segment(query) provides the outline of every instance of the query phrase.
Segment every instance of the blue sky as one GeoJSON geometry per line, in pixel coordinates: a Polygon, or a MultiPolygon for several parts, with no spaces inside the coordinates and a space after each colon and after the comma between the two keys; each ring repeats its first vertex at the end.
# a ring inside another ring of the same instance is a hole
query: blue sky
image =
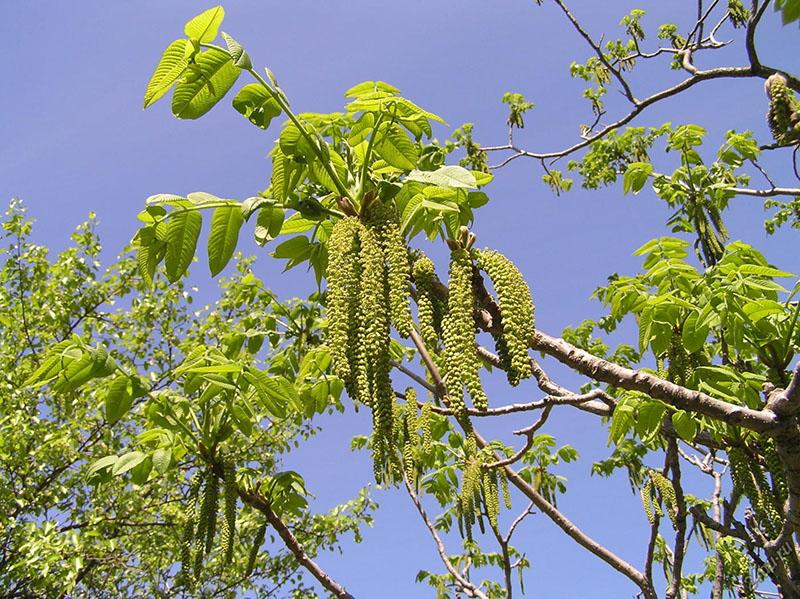
{"type": "MultiPolygon", "coordinates": [[[[36,236],[56,249],[64,246],[72,229],[91,209],[98,214],[108,259],[118,252],[136,229],[135,215],[149,194],[207,191],[223,197],[244,198],[267,186],[270,166],[265,158],[278,129],[259,131],[223,103],[200,121],[177,121],[165,101],[142,111],[143,89],[165,45],[182,34],[183,22],[212,3],[86,0],[79,2],[6,2],[0,26],[7,64],[0,104],[0,191],[5,198],[21,197],[38,223],[36,236]]],[[[324,112],[342,109],[344,89],[366,79],[382,79],[399,87],[407,97],[442,116],[451,126],[435,129],[440,140],[461,123],[474,121],[476,139],[487,145],[504,143],[506,113],[499,100],[505,90],[522,92],[537,105],[517,138],[521,145],[538,150],[557,150],[575,142],[578,124],[592,119],[579,82],[569,78],[568,63],[588,57],[587,49],[552,5],[538,7],[529,0],[296,1],[242,0],[228,3],[224,28],[246,47],[256,65],[269,65],[298,111],[324,112]]],[[[602,312],[588,296],[611,272],[632,273],[639,267],[631,252],[652,237],[666,235],[667,208],[649,192],[625,198],[618,187],[596,192],[576,190],[557,199],[541,183],[537,164],[521,159],[500,172],[488,191],[492,199],[474,225],[480,244],[494,247],[514,259],[530,282],[537,305],[537,325],[550,334],[602,312]]],[[[320,561],[358,597],[428,597],[430,589],[413,584],[417,568],[442,570],[426,532],[406,498],[397,491],[383,491],[376,525],[360,546],[347,546],[345,556],[324,556],[320,561]]],[[[643,561],[645,518],[623,479],[609,481],[588,476],[591,460],[607,454],[605,433],[592,418],[565,411],[552,417],[546,431],[579,449],[584,460],[562,471],[570,478],[570,492],[558,504],[579,525],[638,566],[643,561]]],[[[526,585],[532,595],[547,597],[632,597],[633,587],[595,558],[581,551],[541,515],[535,515],[518,531],[519,545],[533,563],[526,585]]],[[[765,124],[766,101],[760,80],[712,82],[644,113],[638,124],[699,122],[715,143],[727,129],[753,129],[760,140],[768,140],[765,124]]],[[[368,431],[364,412],[327,419],[325,432],[299,451],[292,464],[305,475],[322,508],[350,498],[372,476],[367,456],[349,454],[349,437],[368,431]]],[[[570,7],[596,36],[622,34],[616,23],[632,7],[647,9],[646,29],[669,20],[684,24],[693,12],[672,12],[679,3],[575,0],[570,7]]],[[[758,246],[781,268],[800,273],[800,258],[790,248],[791,231],[768,238],[763,231],[761,203],[749,197],[735,200],[727,220],[733,237],[758,246]]],[[[763,62],[796,72],[800,67],[796,29],[784,30],[769,11],[760,38],[763,62]]],[[[312,281],[301,269],[282,274],[282,266],[247,240],[243,249],[261,253],[255,272],[283,297],[307,293],[312,281]]],[[[640,98],[680,77],[662,65],[632,77],[640,98]]],[[[518,401],[538,395],[531,383],[512,392],[491,378],[487,385],[500,401],[518,401]]],[[[213,289],[202,258],[193,278],[204,291],[213,289]]],[[[745,64],[742,47],[732,47],[725,55],[726,64],[745,64]]],[[[547,362],[562,383],[577,387],[582,381],[547,362]]],[[[498,436],[526,421],[519,419],[484,429],[498,436]]],[[[777,183],[792,182],[784,164],[775,160],[777,183]]],[[[621,106],[611,95],[609,107],[621,106]]]]}

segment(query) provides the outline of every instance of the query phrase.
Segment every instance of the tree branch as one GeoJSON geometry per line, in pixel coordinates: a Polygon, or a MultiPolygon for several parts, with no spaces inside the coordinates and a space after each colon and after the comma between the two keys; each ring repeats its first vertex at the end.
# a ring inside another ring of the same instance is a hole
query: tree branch
{"type": "Polygon", "coordinates": [[[404,477],[404,485],[419,514],[432,536],[438,552],[443,563],[450,574],[454,579],[457,585],[467,596],[482,599],[488,599],[488,597],[473,584],[461,575],[456,568],[452,565],[443,542],[439,536],[433,524],[427,515],[417,495],[411,487],[408,481],[404,477]]]}
{"type": "MultiPolygon", "coordinates": [[[[286,546],[300,565],[304,568],[326,589],[334,596],[340,599],[355,599],[340,583],[335,580],[312,559],[305,551],[302,545],[283,521],[273,510],[268,499],[258,492],[245,490],[242,486],[238,486],[238,493],[243,502],[262,513],[266,518],[268,522],[276,531],[286,546]]],[[[215,475],[219,478],[224,480],[223,465],[205,450],[200,449],[199,454],[213,469],[215,475]]]]}

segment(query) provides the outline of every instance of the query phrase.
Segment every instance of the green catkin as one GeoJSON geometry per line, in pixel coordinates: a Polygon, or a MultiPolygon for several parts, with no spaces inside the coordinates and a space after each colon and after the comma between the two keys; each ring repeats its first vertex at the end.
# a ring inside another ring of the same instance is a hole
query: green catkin
{"type": "Polygon", "coordinates": [[[781,516],[776,506],[775,498],[768,483],[765,475],[760,466],[756,462],[748,460],[748,465],[752,476],[756,483],[758,494],[754,507],[760,524],[770,537],[776,537],[780,529],[781,516]]]}
{"type": "Polygon", "coordinates": [[[768,124],[773,137],[778,143],[787,143],[797,140],[800,135],[800,104],[796,99],[792,90],[788,87],[786,78],[776,72],[765,81],[765,89],[770,101],[768,115],[768,124]]]}
{"type": "Polygon", "coordinates": [[[435,271],[434,264],[428,257],[423,255],[414,262],[413,274],[416,290],[416,297],[420,335],[429,350],[434,351],[438,344],[438,336],[435,323],[435,314],[433,290],[435,271]]]}
{"type": "Polygon", "coordinates": [[[496,341],[496,347],[502,363],[504,360],[508,366],[507,374],[510,385],[516,386],[522,380],[533,376],[528,350],[534,326],[534,307],[530,290],[521,273],[510,260],[498,252],[486,248],[475,252],[478,267],[488,275],[497,294],[503,323],[503,333],[496,341]]]}
{"type": "Polygon", "coordinates": [[[348,217],[337,222],[329,240],[328,295],[329,338],[336,374],[342,378],[348,393],[354,401],[371,407],[373,420],[373,455],[376,480],[381,483],[395,478],[392,447],[394,393],[391,386],[390,327],[392,319],[400,334],[407,335],[410,331],[409,289],[410,273],[407,252],[394,215],[388,207],[375,206],[370,212],[368,227],[356,218],[348,217]]]}
{"type": "Polygon", "coordinates": [[[405,475],[412,488],[416,486],[416,480],[417,468],[414,456],[417,438],[417,419],[416,414],[417,410],[416,397],[416,393],[414,389],[409,387],[405,391],[406,404],[404,414],[404,430],[403,463],[405,475]]]}
{"type": "Polygon", "coordinates": [[[217,514],[219,503],[219,480],[209,467],[209,476],[207,484],[209,488],[206,491],[209,504],[208,508],[204,505],[203,508],[208,510],[207,522],[207,526],[205,530],[205,553],[209,554],[212,548],[216,530],[217,518],[217,514]]]}
{"type": "Polygon", "coordinates": [[[762,435],[761,440],[763,450],[763,454],[767,467],[769,470],[772,483],[772,488],[780,504],[783,505],[786,501],[788,497],[788,488],[785,476],[783,465],[778,454],[773,441],[765,435],[762,435]]]}
{"type": "Polygon", "coordinates": [[[197,514],[196,504],[202,478],[196,473],[192,478],[189,489],[184,515],[184,530],[181,547],[181,571],[184,584],[188,587],[192,587],[194,581],[191,569],[191,563],[192,551],[194,543],[197,514]]]}
{"type": "Polygon", "coordinates": [[[658,471],[650,470],[650,479],[653,483],[654,487],[658,490],[664,503],[667,508],[667,513],[674,524],[676,523],[677,513],[677,504],[675,492],[672,482],[658,471]]]}
{"type": "Polygon", "coordinates": [[[488,518],[492,527],[497,529],[499,510],[499,499],[497,473],[494,469],[484,468],[483,472],[482,483],[485,506],[488,518]]]}
{"type": "Polygon", "coordinates": [[[509,490],[507,477],[503,473],[499,477],[503,500],[505,505],[506,509],[511,510],[512,506],[511,498],[509,490]]]}
{"type": "Polygon", "coordinates": [[[373,455],[375,462],[376,481],[381,482],[386,479],[383,474],[387,465],[393,425],[392,416],[394,397],[389,374],[391,369],[389,350],[388,290],[383,257],[378,239],[370,229],[363,227],[360,233],[361,248],[359,254],[359,260],[361,267],[361,284],[359,290],[359,302],[364,322],[363,341],[364,345],[363,354],[366,359],[366,380],[359,385],[362,395],[367,388],[369,393],[368,405],[372,408],[373,422],[373,455]]]}
{"type": "Polygon", "coordinates": [[[222,548],[226,565],[232,561],[234,544],[236,533],[236,507],[238,496],[238,489],[236,481],[236,475],[235,466],[231,458],[226,458],[224,462],[224,500],[225,508],[222,535],[222,548]]]}
{"type": "Polygon", "coordinates": [[[757,496],[757,491],[751,477],[745,454],[740,448],[734,447],[728,450],[728,455],[730,466],[730,474],[734,485],[739,491],[752,500],[753,497],[757,496]]]}
{"type": "Polygon", "coordinates": [[[655,515],[653,509],[652,494],[653,482],[649,477],[642,487],[640,493],[644,510],[648,521],[651,525],[655,523],[655,515]]]}
{"type": "Polygon", "coordinates": [[[689,361],[686,352],[683,348],[681,334],[678,330],[673,330],[668,351],[668,362],[667,377],[670,381],[682,386],[686,386],[688,378],[689,361]]]}
{"type": "Polygon", "coordinates": [[[409,298],[411,271],[406,244],[400,230],[395,210],[387,204],[377,203],[371,208],[369,218],[381,246],[385,261],[389,294],[389,309],[392,321],[401,337],[405,338],[409,336],[412,327],[409,298]]]}
{"type": "Polygon", "coordinates": [[[358,293],[358,267],[357,254],[360,223],[356,218],[349,217],[338,220],[333,227],[327,246],[328,251],[327,286],[327,312],[329,324],[328,335],[328,342],[336,375],[346,381],[351,377],[349,349],[354,341],[351,337],[351,332],[355,299],[358,293]]]}
{"type": "Polygon", "coordinates": [[[422,432],[422,449],[426,454],[430,452],[433,446],[432,423],[433,414],[431,404],[427,402],[422,405],[420,417],[420,424],[422,432]]]}
{"type": "Polygon", "coordinates": [[[464,397],[465,386],[476,409],[483,410],[487,408],[487,399],[481,385],[479,374],[480,363],[475,346],[474,299],[472,288],[472,262],[469,252],[464,249],[455,249],[451,254],[448,302],[448,312],[443,321],[445,380],[451,408],[456,415],[464,415],[466,408],[464,397]]]}
{"type": "Polygon", "coordinates": [[[244,576],[249,577],[253,572],[260,548],[265,539],[267,527],[267,522],[263,522],[257,530],[248,556],[248,560],[244,576]]]}
{"type": "Polygon", "coordinates": [[[200,502],[200,509],[195,537],[195,550],[194,577],[198,579],[202,571],[202,566],[205,555],[209,553],[215,532],[218,500],[219,481],[210,466],[204,474],[204,484],[200,502]]]}
{"type": "Polygon", "coordinates": [[[740,28],[746,26],[750,14],[748,9],[746,9],[740,0],[728,0],[728,11],[730,20],[735,28],[740,28]]]}

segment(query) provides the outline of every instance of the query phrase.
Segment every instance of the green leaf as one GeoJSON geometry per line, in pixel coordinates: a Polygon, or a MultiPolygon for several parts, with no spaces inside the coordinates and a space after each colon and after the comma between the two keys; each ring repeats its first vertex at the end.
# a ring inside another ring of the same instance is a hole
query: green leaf
{"type": "Polygon", "coordinates": [[[279,235],[284,222],[285,210],[276,206],[268,205],[259,209],[255,231],[255,238],[258,245],[262,246],[279,235]]]}
{"type": "Polygon", "coordinates": [[[196,16],[186,23],[184,30],[185,34],[190,38],[195,38],[201,43],[207,43],[213,41],[217,36],[218,30],[225,16],[225,12],[223,6],[217,6],[207,10],[196,16]]]}
{"type": "Polygon", "coordinates": [[[280,234],[285,234],[300,233],[308,231],[314,228],[317,224],[317,222],[305,218],[299,213],[295,213],[283,222],[281,227],[280,234]]]}
{"type": "Polygon", "coordinates": [[[775,11],[782,11],[782,21],[784,25],[786,25],[794,21],[800,20],[800,0],[776,0],[775,5],[775,11]]]}
{"type": "Polygon", "coordinates": [[[640,354],[646,350],[650,343],[652,336],[652,332],[653,312],[652,308],[648,306],[642,310],[638,320],[639,331],[638,340],[638,349],[640,354]]]}
{"type": "Polygon", "coordinates": [[[770,267],[753,264],[743,264],[738,269],[738,273],[742,275],[752,275],[773,278],[779,277],[780,278],[791,277],[795,276],[793,274],[770,267]]]}
{"type": "Polygon", "coordinates": [[[118,460],[118,456],[114,455],[110,455],[99,459],[92,464],[87,471],[87,475],[90,476],[100,471],[110,467],[114,465],[118,460]]]}
{"type": "Polygon", "coordinates": [[[202,223],[202,217],[196,210],[174,212],[168,223],[165,266],[168,280],[172,283],[178,280],[186,272],[194,257],[202,223]]]}
{"type": "Polygon", "coordinates": [[[412,170],[416,165],[418,158],[417,150],[415,145],[398,125],[392,125],[383,130],[381,130],[377,133],[379,141],[374,148],[377,154],[385,160],[390,165],[403,170],[412,170]]]}
{"type": "Polygon", "coordinates": [[[776,301],[765,299],[760,300],[748,303],[743,308],[744,313],[755,323],[770,315],[783,314],[786,310],[784,305],[776,301]]]}
{"type": "Polygon", "coordinates": [[[258,84],[248,84],[241,89],[234,98],[232,102],[234,108],[252,123],[260,128],[265,129],[270,125],[272,119],[280,115],[281,111],[279,104],[268,91],[258,84]]]}
{"type": "Polygon", "coordinates": [[[106,419],[109,425],[116,423],[131,407],[133,399],[132,396],[132,390],[129,378],[125,376],[120,376],[113,379],[109,384],[104,404],[105,408],[106,419]]]}
{"type": "MultiPolygon", "coordinates": [[[[311,163],[311,173],[316,181],[324,186],[333,193],[337,193],[337,188],[332,178],[323,166],[318,160],[311,163]]],[[[339,154],[335,152],[329,152],[329,162],[340,181],[346,181],[347,172],[347,168],[346,164],[339,154]]]]}
{"type": "Polygon", "coordinates": [[[230,260],[236,248],[240,229],[243,223],[243,217],[241,208],[237,206],[215,208],[211,222],[211,228],[208,241],[208,258],[211,275],[215,276],[223,270],[230,260]]]}
{"type": "Polygon", "coordinates": [[[150,245],[139,245],[137,252],[137,262],[140,275],[147,286],[152,287],[154,274],[158,265],[164,257],[166,252],[166,243],[154,240],[150,245]]]}
{"type": "Polygon", "coordinates": [[[202,206],[202,204],[223,202],[226,201],[210,193],[200,191],[202,192],[192,192],[187,195],[187,199],[193,204],[202,206]]]}
{"type": "Polygon", "coordinates": [[[700,312],[691,312],[685,321],[681,332],[682,342],[686,351],[692,353],[697,351],[703,347],[707,338],[709,331],[709,327],[704,325],[699,324],[700,312]]]}
{"type": "Polygon", "coordinates": [[[196,56],[196,71],[199,76],[196,78],[186,79],[177,85],[172,100],[172,111],[177,118],[196,119],[208,112],[215,104],[221,100],[237,79],[241,71],[233,64],[228,53],[220,50],[211,49],[196,56]]]}
{"type": "Polygon", "coordinates": [[[133,451],[120,456],[112,468],[112,475],[115,476],[121,475],[135,467],[143,461],[147,457],[142,451],[133,451]]]}
{"type": "Polygon", "coordinates": [[[243,70],[248,70],[252,68],[252,64],[249,56],[241,45],[233,38],[224,32],[222,32],[222,36],[225,41],[231,58],[235,66],[243,70]]]}
{"type": "Polygon", "coordinates": [[[685,411],[679,410],[672,415],[672,422],[678,435],[684,440],[688,442],[693,442],[698,430],[698,423],[692,415],[685,411]]]}
{"type": "Polygon", "coordinates": [[[278,245],[271,255],[276,258],[290,260],[284,269],[287,270],[309,258],[315,246],[304,236],[296,236],[278,245]]]}
{"type": "Polygon", "coordinates": [[[172,42],[164,51],[154,72],[147,86],[144,98],[144,108],[148,107],[157,101],[167,92],[183,73],[188,65],[188,61],[185,57],[185,48],[187,40],[181,39],[172,42]]]}
{"type": "Polygon", "coordinates": [[[356,98],[363,95],[372,93],[377,91],[386,92],[390,94],[399,94],[400,90],[393,86],[382,81],[365,81],[352,87],[345,92],[345,97],[356,98]]]}
{"type": "Polygon", "coordinates": [[[376,119],[373,113],[364,113],[352,126],[349,133],[348,140],[351,146],[354,147],[368,139],[373,130],[376,119]]]}
{"type": "Polygon", "coordinates": [[[231,411],[231,415],[239,431],[247,437],[251,436],[253,428],[253,424],[249,414],[239,405],[233,405],[231,411]]]}
{"type": "Polygon", "coordinates": [[[169,468],[172,458],[172,452],[171,448],[157,448],[152,455],[152,462],[153,466],[159,474],[164,474],[169,468]]]}
{"type": "Polygon", "coordinates": [[[434,171],[424,171],[414,170],[408,174],[407,180],[421,182],[443,187],[470,189],[475,189],[478,185],[474,174],[468,170],[460,166],[451,165],[442,167],[434,171]]]}
{"type": "Polygon", "coordinates": [[[298,156],[307,159],[314,157],[314,151],[308,140],[303,134],[298,127],[293,124],[289,124],[284,127],[279,137],[279,146],[281,151],[287,156],[298,156]]]}
{"type": "Polygon", "coordinates": [[[635,425],[634,414],[636,400],[630,396],[623,396],[618,403],[613,413],[609,430],[609,441],[619,445],[626,435],[635,425]]]}
{"type": "Polygon", "coordinates": [[[653,171],[653,165],[645,162],[634,162],[629,164],[623,179],[623,192],[637,194],[644,186],[653,171]]]}
{"type": "Polygon", "coordinates": [[[145,455],[145,459],[140,462],[130,470],[131,480],[134,484],[143,485],[148,479],[153,467],[152,460],[149,456],[145,455]]]}
{"type": "Polygon", "coordinates": [[[287,415],[287,405],[291,404],[297,409],[303,406],[294,386],[287,380],[281,377],[273,377],[262,371],[249,367],[243,376],[254,386],[262,403],[272,416],[282,419],[287,415]]]}
{"type": "Polygon", "coordinates": [[[640,405],[637,410],[636,427],[637,432],[642,439],[647,439],[659,431],[666,408],[665,404],[658,401],[645,402],[640,405]]]}
{"type": "Polygon", "coordinates": [[[192,367],[185,369],[185,372],[196,373],[216,374],[225,373],[237,373],[241,371],[241,365],[236,363],[224,363],[226,364],[221,364],[201,366],[192,367]]]}

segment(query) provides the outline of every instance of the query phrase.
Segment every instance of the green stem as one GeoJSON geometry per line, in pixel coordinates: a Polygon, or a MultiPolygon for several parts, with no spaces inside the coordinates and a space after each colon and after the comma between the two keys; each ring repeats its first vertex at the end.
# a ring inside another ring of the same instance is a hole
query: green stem
{"type": "Polygon", "coordinates": [[[798,317],[800,314],[800,302],[798,302],[794,312],[790,326],[787,332],[786,338],[784,343],[785,351],[783,367],[785,368],[791,360],[791,357],[795,354],[791,350],[792,346],[791,343],[791,339],[798,321],[798,317]]]}
{"type": "MultiPolygon", "coordinates": [[[[281,108],[304,137],[309,144],[327,172],[333,181],[338,192],[352,201],[353,199],[347,191],[329,161],[323,156],[316,139],[311,136],[291,109],[285,96],[282,91],[275,89],[252,67],[247,70],[268,92],[281,108]]],[[[202,43],[201,47],[224,52],[229,55],[227,50],[214,44],[202,43]]]]}
{"type": "Polygon", "coordinates": [[[290,108],[283,94],[273,89],[261,75],[255,69],[251,68],[247,71],[266,89],[307,141],[329,176],[330,176],[339,194],[346,197],[352,201],[353,199],[342,183],[337,174],[331,165],[330,161],[324,157],[321,150],[317,139],[311,136],[298,118],[290,108]]]}
{"type": "Polygon", "coordinates": [[[360,203],[363,197],[365,189],[365,184],[371,155],[375,139],[378,133],[379,127],[383,118],[384,114],[380,113],[377,118],[374,125],[373,131],[370,137],[364,159],[360,175],[358,199],[360,203]]]}

